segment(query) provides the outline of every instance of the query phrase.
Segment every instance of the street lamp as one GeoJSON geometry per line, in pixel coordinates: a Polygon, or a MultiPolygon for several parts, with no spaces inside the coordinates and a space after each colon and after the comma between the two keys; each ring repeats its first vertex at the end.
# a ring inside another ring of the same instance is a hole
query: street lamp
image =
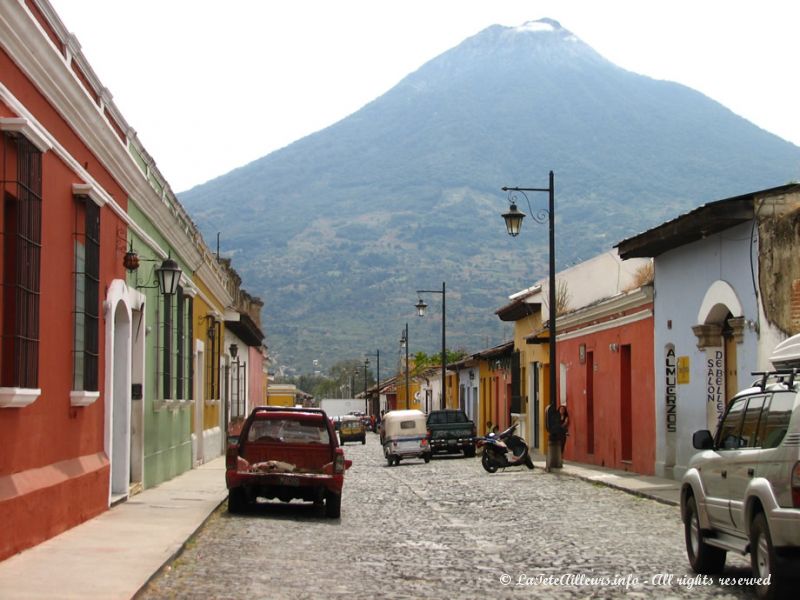
{"type": "Polygon", "coordinates": [[[367,368],[370,362],[369,358],[365,358],[364,365],[364,388],[365,410],[365,415],[369,414],[368,406],[367,389],[367,368]]]}
{"type": "Polygon", "coordinates": [[[368,357],[366,360],[367,364],[369,364],[369,360],[372,356],[376,356],[377,360],[376,375],[376,380],[377,396],[378,400],[377,409],[374,414],[379,412],[380,408],[380,351],[381,350],[377,349],[375,354],[368,353],[368,357]]]}
{"type": "Polygon", "coordinates": [[[400,341],[401,349],[405,348],[405,406],[408,410],[410,405],[409,400],[409,359],[408,355],[409,349],[408,323],[406,323],[403,331],[401,334],[401,339],[400,341]]]}
{"type": "Polygon", "coordinates": [[[447,363],[446,352],[446,287],[444,281],[441,290],[416,290],[419,297],[419,301],[415,306],[419,317],[424,317],[427,309],[427,304],[422,300],[421,293],[434,293],[442,295],[442,339],[441,362],[441,390],[440,405],[446,405],[446,367],[447,363]]]}
{"type": "Polygon", "coordinates": [[[515,238],[520,233],[522,221],[525,215],[516,208],[516,192],[521,193],[527,203],[533,220],[542,225],[547,217],[549,224],[549,319],[548,326],[550,364],[549,373],[549,410],[547,414],[547,423],[549,434],[547,461],[547,469],[562,468],[562,460],[560,438],[563,433],[561,426],[558,412],[556,388],[556,312],[555,253],[555,238],[554,173],[549,171],[549,187],[543,188],[501,187],[502,191],[509,192],[510,207],[508,211],[502,215],[506,225],[508,234],[515,238]],[[548,192],[549,196],[548,209],[534,213],[525,192],[548,192]]]}

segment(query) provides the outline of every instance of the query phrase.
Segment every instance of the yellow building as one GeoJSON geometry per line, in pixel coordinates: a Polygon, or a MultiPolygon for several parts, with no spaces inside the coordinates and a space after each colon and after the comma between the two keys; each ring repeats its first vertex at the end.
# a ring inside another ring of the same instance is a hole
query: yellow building
{"type": "Polygon", "coordinates": [[[298,391],[295,385],[291,384],[269,384],[267,388],[267,406],[283,406],[292,407],[297,403],[298,391]]]}
{"type": "Polygon", "coordinates": [[[222,409],[225,373],[229,358],[223,344],[225,332],[223,313],[232,300],[226,289],[220,284],[221,276],[217,265],[204,265],[196,275],[195,280],[197,291],[192,302],[193,316],[192,331],[193,337],[194,373],[195,389],[193,397],[191,423],[194,459],[196,463],[204,462],[220,454],[224,438],[224,433],[222,409]]]}
{"type": "Polygon", "coordinates": [[[548,404],[550,359],[549,354],[548,333],[542,319],[542,287],[537,285],[513,295],[510,303],[495,311],[501,320],[514,323],[514,352],[511,362],[511,418],[519,421],[520,435],[527,440],[531,449],[544,454],[547,450],[547,437],[545,425],[545,410],[548,404]]]}

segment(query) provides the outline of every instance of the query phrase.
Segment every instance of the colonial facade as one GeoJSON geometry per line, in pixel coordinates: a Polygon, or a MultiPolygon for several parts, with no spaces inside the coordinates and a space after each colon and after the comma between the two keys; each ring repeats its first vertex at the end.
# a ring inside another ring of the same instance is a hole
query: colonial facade
{"type": "Polygon", "coordinates": [[[114,466],[126,460],[117,454],[108,407],[124,404],[133,366],[141,365],[133,338],[132,319],[143,303],[142,295],[126,286],[122,260],[128,228],[127,195],[114,164],[126,154],[117,131],[110,124],[114,117],[101,112],[102,97],[89,98],[75,75],[82,67],[73,63],[65,34],[57,44],[40,29],[49,22],[34,4],[4,3],[0,12],[0,156],[2,163],[2,275],[0,368],[0,435],[4,449],[0,456],[0,505],[6,522],[15,524],[0,532],[0,559],[52,536],[108,508],[114,466]]]}
{"type": "Polygon", "coordinates": [[[656,475],[680,478],[694,452],[691,436],[698,429],[715,430],[719,418],[731,396],[754,380],[751,371],[769,369],[768,357],[779,341],[800,330],[800,320],[791,315],[800,313],[800,261],[796,260],[800,234],[797,224],[800,213],[800,184],[791,184],[706,204],[677,218],[617,244],[622,258],[653,257],[655,266],[654,335],[656,444],[656,475]]]}
{"type": "Polygon", "coordinates": [[[223,452],[222,349],[226,320],[234,310],[226,273],[128,125],[47,0],[0,2],[0,161],[2,165],[1,257],[0,342],[0,509],[11,524],[0,533],[0,560],[92,517],[145,487],[159,483],[223,452]]]}
{"type": "Polygon", "coordinates": [[[654,371],[653,364],[653,284],[648,281],[646,285],[626,291],[573,311],[558,318],[558,403],[567,407],[569,414],[569,434],[565,449],[565,459],[653,475],[655,460],[654,371]]]}
{"type": "MultiPolygon", "coordinates": [[[[511,359],[511,417],[519,420],[521,432],[531,447],[542,453],[546,452],[548,440],[545,424],[545,412],[550,402],[550,363],[547,322],[551,315],[547,303],[548,292],[545,280],[512,296],[510,303],[495,312],[502,321],[514,322],[514,349],[518,357],[511,359]]],[[[589,260],[557,273],[557,341],[561,339],[562,326],[561,321],[566,315],[635,286],[641,270],[650,262],[645,260],[623,262],[615,251],[608,251],[589,260]]],[[[557,381],[562,378],[563,362],[557,345],[557,381]]]]}

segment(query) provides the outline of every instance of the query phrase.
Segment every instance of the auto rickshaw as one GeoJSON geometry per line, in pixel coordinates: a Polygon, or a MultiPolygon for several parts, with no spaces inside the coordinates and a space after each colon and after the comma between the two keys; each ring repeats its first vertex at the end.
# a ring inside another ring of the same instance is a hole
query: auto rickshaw
{"type": "Polygon", "coordinates": [[[398,465],[401,459],[410,458],[423,458],[426,463],[430,461],[432,453],[428,438],[425,413],[418,410],[396,410],[385,413],[381,426],[381,438],[384,454],[389,466],[398,465]]]}

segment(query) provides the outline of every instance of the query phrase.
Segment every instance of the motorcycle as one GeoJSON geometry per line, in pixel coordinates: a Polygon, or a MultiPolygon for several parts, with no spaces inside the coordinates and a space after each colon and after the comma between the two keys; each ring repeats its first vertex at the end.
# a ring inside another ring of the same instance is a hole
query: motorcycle
{"type": "Polygon", "coordinates": [[[534,465],[530,456],[528,447],[524,439],[519,436],[515,435],[517,425],[516,423],[501,433],[491,433],[477,440],[477,447],[483,449],[481,462],[484,469],[490,473],[494,473],[500,468],[522,465],[526,465],[529,469],[533,469],[534,465]]]}

